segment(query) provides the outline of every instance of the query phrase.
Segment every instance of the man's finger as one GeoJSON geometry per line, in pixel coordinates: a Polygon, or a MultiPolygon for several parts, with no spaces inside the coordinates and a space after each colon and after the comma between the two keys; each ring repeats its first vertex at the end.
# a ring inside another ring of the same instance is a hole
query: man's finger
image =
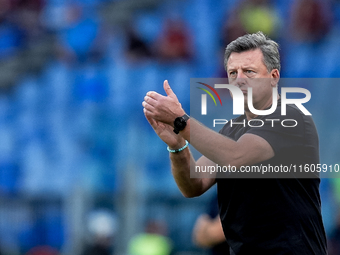
{"type": "Polygon", "coordinates": [[[168,82],[168,80],[165,80],[163,84],[163,87],[165,91],[168,96],[173,98],[177,98],[170,86],[168,82]]]}
{"type": "Polygon", "coordinates": [[[143,100],[142,105],[146,110],[147,110],[151,112],[153,112],[155,109],[153,106],[144,101],[143,100]]]}
{"type": "Polygon", "coordinates": [[[164,97],[158,93],[154,91],[148,91],[146,95],[156,100],[157,100],[161,97],[164,97]]]}
{"type": "Polygon", "coordinates": [[[155,106],[157,102],[156,100],[151,97],[147,95],[147,96],[144,97],[144,101],[148,104],[152,106],[155,106]]]}
{"type": "Polygon", "coordinates": [[[143,111],[146,118],[152,127],[155,127],[156,125],[156,121],[150,116],[150,112],[146,109],[144,107],[143,111]]]}

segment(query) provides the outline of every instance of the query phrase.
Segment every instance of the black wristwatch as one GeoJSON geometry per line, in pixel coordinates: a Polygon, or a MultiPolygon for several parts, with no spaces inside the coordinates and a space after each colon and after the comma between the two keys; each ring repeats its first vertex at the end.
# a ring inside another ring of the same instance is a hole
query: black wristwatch
{"type": "Polygon", "coordinates": [[[186,114],[182,115],[184,116],[178,117],[174,120],[174,129],[173,131],[177,134],[185,128],[187,124],[187,121],[190,117],[186,114]]]}

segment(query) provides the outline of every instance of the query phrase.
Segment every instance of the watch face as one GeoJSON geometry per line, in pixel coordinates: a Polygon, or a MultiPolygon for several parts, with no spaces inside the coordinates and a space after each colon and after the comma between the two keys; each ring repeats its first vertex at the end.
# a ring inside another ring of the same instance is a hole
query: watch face
{"type": "Polygon", "coordinates": [[[186,125],[186,121],[181,117],[179,117],[175,119],[174,125],[179,131],[183,130],[186,125]]]}

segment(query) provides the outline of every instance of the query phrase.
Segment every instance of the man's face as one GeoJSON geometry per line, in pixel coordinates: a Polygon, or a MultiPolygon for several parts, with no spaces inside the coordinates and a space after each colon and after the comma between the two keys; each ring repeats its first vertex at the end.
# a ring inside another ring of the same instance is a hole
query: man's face
{"type": "Polygon", "coordinates": [[[244,95],[245,101],[245,109],[248,110],[247,103],[247,91],[248,87],[252,87],[253,97],[253,104],[255,108],[259,110],[264,108],[262,107],[268,107],[268,102],[272,102],[272,88],[276,86],[277,80],[279,77],[279,72],[276,68],[269,73],[264,63],[262,51],[259,49],[255,49],[239,53],[233,52],[230,56],[227,63],[227,72],[229,80],[229,83],[239,87],[242,91],[244,95]]]}

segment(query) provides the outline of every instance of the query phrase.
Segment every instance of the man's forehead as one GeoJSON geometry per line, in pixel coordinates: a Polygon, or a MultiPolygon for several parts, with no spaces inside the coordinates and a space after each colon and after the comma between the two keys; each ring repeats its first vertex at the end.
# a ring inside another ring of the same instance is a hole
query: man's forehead
{"type": "Polygon", "coordinates": [[[254,50],[250,50],[238,53],[239,52],[232,52],[228,60],[227,64],[228,68],[234,67],[232,66],[234,65],[238,65],[242,64],[243,65],[258,64],[262,63],[263,65],[263,55],[261,50],[259,49],[252,49],[254,50]]]}

